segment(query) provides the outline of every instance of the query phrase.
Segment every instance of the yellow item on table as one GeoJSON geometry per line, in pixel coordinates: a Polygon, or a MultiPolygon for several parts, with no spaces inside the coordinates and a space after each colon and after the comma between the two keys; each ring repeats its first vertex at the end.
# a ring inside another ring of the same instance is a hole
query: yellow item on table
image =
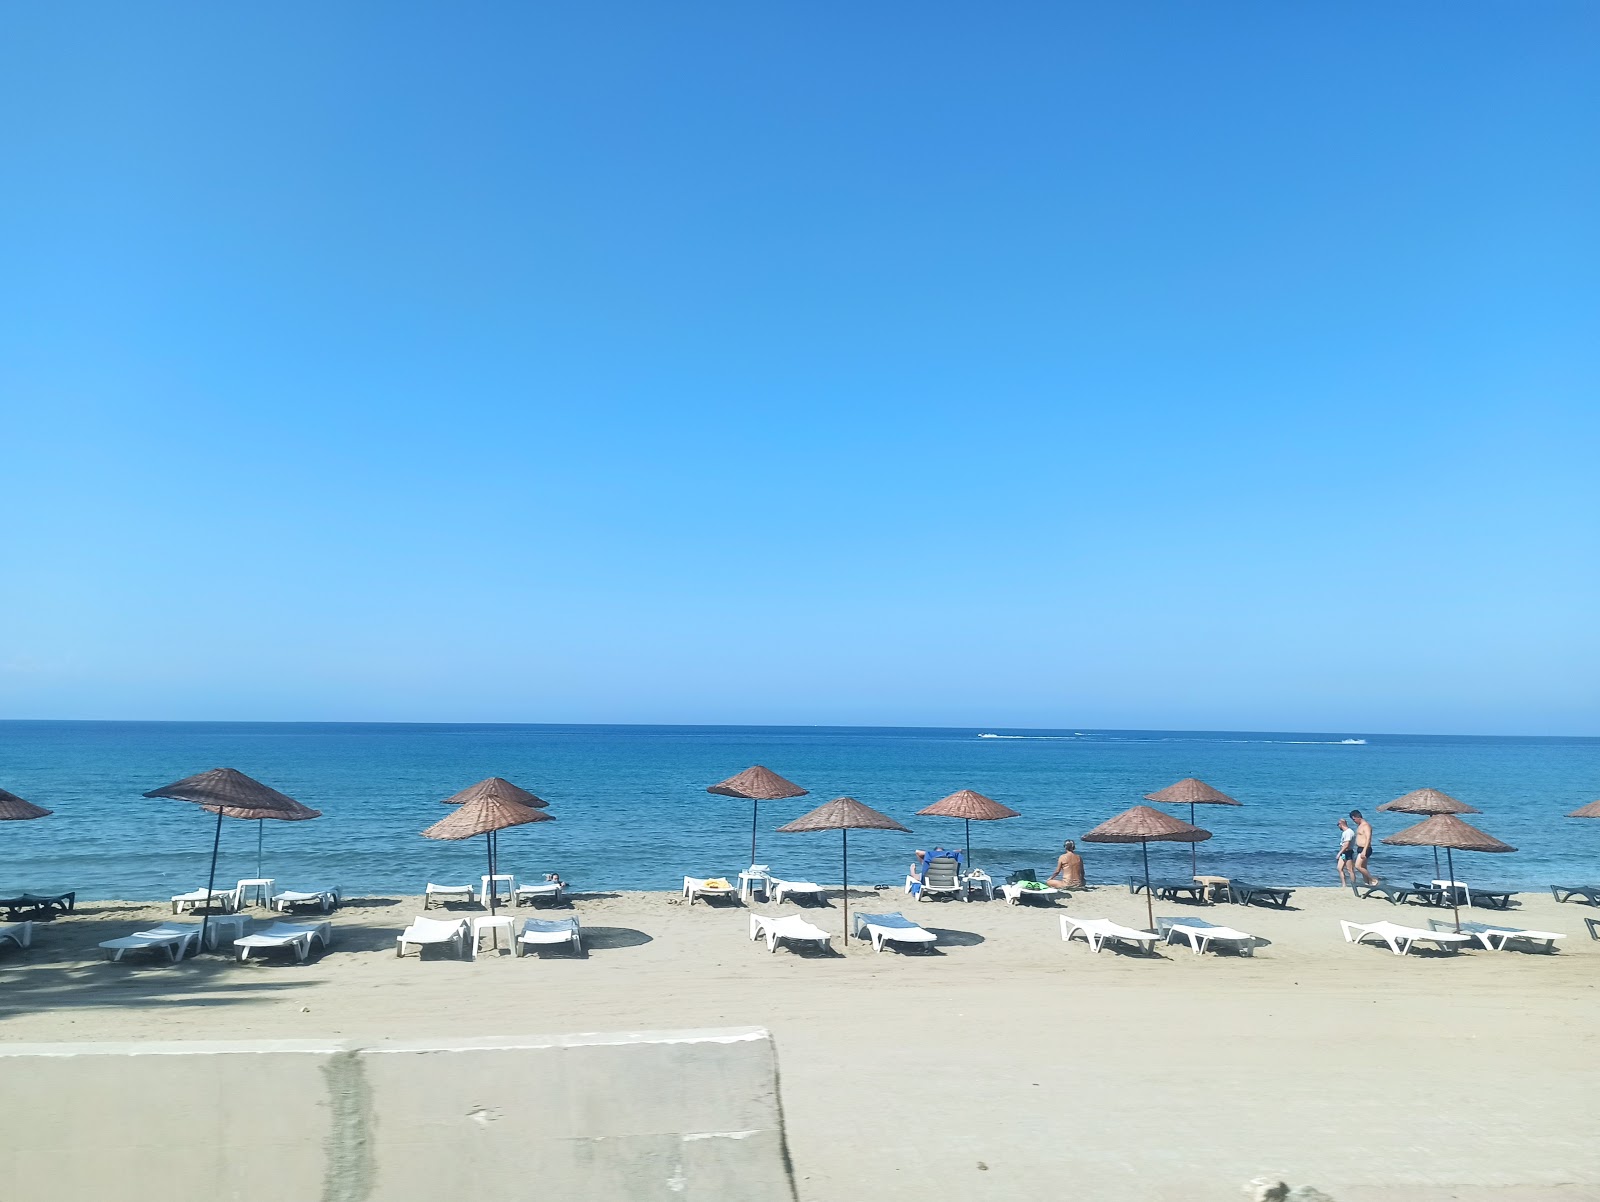
{"type": "Polygon", "coordinates": [[[704,881],[704,887],[710,889],[732,889],[731,885],[726,879],[720,878],[713,878],[704,881]]]}

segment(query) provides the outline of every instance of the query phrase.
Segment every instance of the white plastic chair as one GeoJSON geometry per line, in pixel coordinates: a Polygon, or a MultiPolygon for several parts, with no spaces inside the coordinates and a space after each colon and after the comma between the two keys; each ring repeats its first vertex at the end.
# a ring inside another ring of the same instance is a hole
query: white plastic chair
{"type": "Polygon", "coordinates": [[[397,938],[397,956],[403,956],[408,947],[415,946],[419,951],[424,946],[452,945],[458,958],[465,958],[469,937],[469,928],[465,919],[440,920],[419,915],[397,938]]]}
{"type": "Polygon", "coordinates": [[[684,876],[682,896],[688,899],[691,907],[696,898],[727,897],[737,897],[737,891],[731,883],[716,887],[710,886],[709,881],[722,878],[696,878],[684,876]]]}
{"type": "Polygon", "coordinates": [[[324,914],[330,913],[337,909],[342,901],[342,892],[338,887],[306,891],[286,890],[273,895],[270,900],[271,909],[281,912],[288,912],[294,908],[302,906],[315,906],[324,914]]]}
{"type": "Polygon", "coordinates": [[[552,920],[526,919],[514,943],[514,949],[517,956],[524,956],[530,946],[557,945],[570,942],[576,954],[582,955],[584,951],[579,920],[576,916],[552,920]]]}
{"type": "Polygon", "coordinates": [[[852,934],[857,937],[869,937],[875,952],[881,953],[885,942],[906,943],[925,947],[937,942],[937,935],[897,912],[888,914],[865,914],[857,912],[852,914],[852,934]]]}
{"type": "Polygon", "coordinates": [[[782,903],[787,897],[803,897],[820,898],[824,895],[824,888],[815,882],[803,881],[789,881],[773,877],[769,879],[769,900],[775,904],[782,903]]]}
{"type": "Polygon", "coordinates": [[[472,903],[475,899],[471,885],[441,885],[429,881],[424,894],[424,910],[431,908],[436,904],[443,904],[447,902],[463,902],[472,903]]]}
{"type": "Polygon", "coordinates": [[[167,956],[169,962],[176,962],[200,947],[201,925],[192,923],[162,923],[157,926],[119,938],[100,942],[98,947],[108,952],[108,961],[121,961],[124,952],[131,950],[162,950],[167,956]]]}
{"type": "Polygon", "coordinates": [[[1407,955],[1416,942],[1430,942],[1443,950],[1456,950],[1475,941],[1471,935],[1409,927],[1386,921],[1364,924],[1340,920],[1345,942],[1360,943],[1372,937],[1383,943],[1397,956],[1407,955]]]}
{"type": "Polygon", "coordinates": [[[780,940],[816,942],[823,951],[831,949],[831,935],[799,916],[770,916],[750,914],[750,936],[752,940],[765,938],[770,953],[775,951],[780,940]]]}
{"type": "Polygon", "coordinates": [[[331,943],[332,925],[329,921],[307,924],[294,924],[275,922],[265,930],[234,940],[238,962],[245,962],[252,950],[267,951],[288,949],[293,951],[298,962],[306,962],[314,945],[319,945],[324,952],[331,943]]]}
{"type": "Polygon", "coordinates": [[[187,893],[171,896],[172,913],[177,914],[217,902],[225,912],[231,913],[239,909],[243,891],[236,886],[234,889],[208,889],[201,887],[187,893]]]}
{"type": "Polygon", "coordinates": [[[1075,936],[1082,936],[1093,952],[1098,953],[1106,943],[1115,941],[1125,943],[1152,953],[1159,937],[1155,932],[1127,927],[1108,919],[1086,919],[1063,915],[1060,920],[1061,936],[1064,941],[1069,941],[1075,936]]]}
{"type": "Polygon", "coordinates": [[[537,899],[546,898],[559,905],[567,887],[567,882],[545,880],[536,882],[523,882],[514,889],[512,899],[515,906],[531,904],[537,899]]]}
{"type": "Polygon", "coordinates": [[[31,920],[12,923],[0,923],[0,942],[8,941],[16,944],[19,949],[26,949],[31,946],[34,924],[31,920]]]}

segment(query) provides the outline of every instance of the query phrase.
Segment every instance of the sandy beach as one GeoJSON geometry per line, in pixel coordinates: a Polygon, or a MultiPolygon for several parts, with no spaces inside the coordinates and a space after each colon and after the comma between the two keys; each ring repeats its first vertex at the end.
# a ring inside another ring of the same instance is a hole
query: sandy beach
{"type": "MultiPolygon", "coordinates": [[[[1316,1185],[1341,1200],[1600,1198],[1600,1160],[1593,1139],[1600,1047],[1593,1025],[1600,957],[1581,920],[1597,911],[1528,893],[1506,923],[1567,933],[1560,954],[1416,952],[1405,958],[1342,942],[1337,919],[1426,921],[1449,912],[1357,900],[1337,889],[1299,889],[1292,910],[1157,903],[1157,914],[1199,914],[1272,940],[1252,958],[1195,954],[1174,945],[1153,958],[1062,944],[1056,914],[1066,911],[1144,925],[1144,900],[1105,886],[1057,907],[947,901],[914,905],[903,893],[852,889],[851,908],[906,911],[940,935],[938,954],[873,953],[864,943],[829,957],[751,943],[744,907],[687,905],[668,893],[576,894],[590,954],[553,951],[525,959],[487,950],[474,962],[394,956],[394,936],[421,908],[419,898],[352,898],[337,914],[333,951],[304,967],[280,960],[238,966],[215,954],[177,964],[101,962],[94,943],[171,916],[167,905],[89,902],[75,915],[40,927],[31,951],[0,953],[0,1037],[13,1042],[333,1036],[354,1039],[764,1025],[777,1039],[790,1143],[803,1202],[922,1198],[931,1172],[966,1198],[1229,1199],[1260,1172],[1316,1185]]],[[[810,917],[835,932],[842,922],[837,895],[810,917]]]]}

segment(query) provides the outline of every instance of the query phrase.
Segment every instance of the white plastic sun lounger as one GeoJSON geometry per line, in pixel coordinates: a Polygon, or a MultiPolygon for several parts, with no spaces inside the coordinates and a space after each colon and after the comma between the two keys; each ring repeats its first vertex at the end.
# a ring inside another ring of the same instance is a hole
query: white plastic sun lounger
{"type": "Polygon", "coordinates": [[[714,887],[709,884],[710,880],[726,879],[724,878],[696,878],[684,876],[682,896],[688,899],[690,905],[692,906],[696,897],[704,898],[719,897],[737,897],[738,892],[731,882],[723,885],[714,887]]]}
{"type": "Polygon", "coordinates": [[[521,882],[514,891],[513,898],[514,905],[532,904],[536,899],[548,899],[559,905],[567,886],[565,882],[557,881],[521,882]]]}
{"type": "Polygon", "coordinates": [[[297,962],[305,963],[309,958],[313,945],[319,945],[324,952],[331,943],[332,923],[325,921],[309,924],[295,924],[276,922],[265,930],[234,940],[238,962],[245,962],[252,950],[267,951],[286,949],[293,950],[297,962]]]}
{"type": "Polygon", "coordinates": [[[1063,892],[1047,886],[1033,889],[1025,888],[1022,882],[999,885],[1001,894],[1008,904],[1019,905],[1028,900],[1051,901],[1063,892]]]}
{"type": "Polygon", "coordinates": [[[429,881],[424,894],[424,910],[431,908],[436,904],[443,904],[447,902],[472,902],[476,899],[471,885],[440,885],[429,881]]]}
{"type": "Polygon", "coordinates": [[[176,914],[215,902],[219,904],[224,912],[233,912],[240,908],[243,890],[237,887],[230,889],[207,889],[202,887],[189,892],[171,897],[172,912],[176,914]]]}
{"type": "Polygon", "coordinates": [[[815,882],[803,881],[790,881],[769,877],[768,882],[769,899],[774,903],[781,903],[788,897],[804,897],[820,899],[824,896],[824,888],[815,882]]]}
{"type": "Polygon", "coordinates": [[[1159,936],[1154,932],[1127,927],[1107,919],[1093,919],[1079,918],[1063,915],[1060,920],[1061,936],[1064,941],[1069,941],[1075,936],[1082,936],[1093,952],[1098,953],[1107,942],[1115,941],[1125,943],[1152,953],[1159,936]]]}
{"type": "Polygon", "coordinates": [[[1365,925],[1342,919],[1340,923],[1346,942],[1358,943],[1371,938],[1383,943],[1397,956],[1407,955],[1415,942],[1430,942],[1443,950],[1458,950],[1463,946],[1474,942],[1473,936],[1404,926],[1385,921],[1365,925]]]}
{"type": "Polygon", "coordinates": [[[1224,925],[1213,924],[1202,920],[1180,917],[1178,918],[1157,918],[1157,930],[1169,945],[1181,938],[1186,939],[1195,954],[1203,954],[1214,944],[1231,947],[1243,956],[1253,956],[1255,947],[1266,944],[1266,940],[1224,925]]]}
{"type": "MultiPolygon", "coordinates": [[[[1496,951],[1509,950],[1507,944],[1513,942],[1530,944],[1551,953],[1556,950],[1555,941],[1566,936],[1560,933],[1520,929],[1497,925],[1475,922],[1461,922],[1461,931],[1474,937],[1485,950],[1496,951]]],[[[1453,928],[1454,924],[1443,920],[1430,920],[1430,927],[1437,932],[1453,928]]]]}
{"type": "Polygon", "coordinates": [[[865,914],[857,912],[852,915],[852,935],[870,938],[875,952],[880,954],[886,941],[927,947],[937,941],[937,935],[897,912],[886,914],[865,914]]]}
{"type": "Polygon", "coordinates": [[[551,920],[528,919],[524,921],[513,947],[517,956],[524,956],[529,947],[537,945],[554,945],[571,942],[575,953],[584,954],[579,919],[574,917],[551,920]]]}
{"type": "Polygon", "coordinates": [[[440,920],[418,915],[407,929],[397,937],[397,956],[403,956],[409,946],[415,946],[420,950],[422,946],[447,944],[452,946],[458,958],[463,958],[469,942],[468,924],[465,919],[440,920]]]}
{"type": "Polygon", "coordinates": [[[26,949],[31,946],[34,924],[31,920],[12,923],[0,923],[0,942],[11,942],[16,944],[19,949],[26,949]]]}
{"type": "Polygon", "coordinates": [[[314,906],[325,914],[333,912],[342,903],[342,892],[338,887],[307,891],[285,890],[272,896],[270,900],[270,908],[276,911],[287,912],[294,908],[304,906],[314,906]]]}
{"type": "Polygon", "coordinates": [[[108,952],[108,960],[115,962],[121,960],[124,952],[131,950],[163,950],[171,963],[175,962],[194,951],[199,951],[201,928],[199,924],[177,923],[164,923],[120,938],[100,942],[98,947],[108,952]]]}
{"type": "Polygon", "coordinates": [[[816,942],[823,951],[831,949],[831,935],[799,916],[771,916],[750,914],[750,936],[752,940],[765,938],[770,953],[775,951],[780,940],[816,942]]]}

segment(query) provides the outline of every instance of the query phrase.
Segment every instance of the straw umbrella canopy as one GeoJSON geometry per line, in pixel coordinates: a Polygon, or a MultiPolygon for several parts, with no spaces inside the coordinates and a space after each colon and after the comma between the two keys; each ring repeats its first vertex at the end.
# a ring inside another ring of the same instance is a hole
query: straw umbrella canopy
{"type": "Polygon", "coordinates": [[[1085,842],[1140,844],[1144,870],[1149,926],[1154,931],[1153,902],[1151,894],[1148,855],[1148,841],[1197,843],[1210,838],[1212,833],[1147,806],[1138,805],[1106,821],[1081,836],[1085,842]]]}
{"type": "MultiPolygon", "coordinates": [[[[547,801],[501,777],[489,777],[443,800],[441,804],[461,806],[482,797],[487,797],[497,801],[506,801],[537,809],[549,808],[547,801]]],[[[492,865],[491,874],[498,871],[498,832],[490,832],[490,854],[492,865]]]]}
{"type": "Polygon", "coordinates": [[[1451,882],[1451,895],[1456,926],[1456,933],[1460,932],[1459,908],[1454,887],[1453,850],[1475,851],[1489,853],[1513,853],[1515,848],[1474,827],[1452,814],[1435,814],[1418,823],[1382,840],[1386,845],[1443,847],[1446,851],[1448,876],[1451,882]]]}
{"type": "MultiPolygon", "coordinates": [[[[1438,814],[1448,814],[1481,813],[1479,809],[1461,801],[1440,790],[1425,786],[1377,807],[1379,811],[1395,812],[1426,816],[1438,814]]],[[[1438,847],[1433,850],[1436,872],[1438,871],[1438,847]]]]}
{"type": "MultiPolygon", "coordinates": [[[[1164,804],[1187,804],[1190,809],[1190,825],[1195,823],[1195,807],[1200,804],[1238,806],[1242,804],[1228,795],[1193,777],[1183,779],[1164,789],[1145,795],[1145,799],[1164,804]]],[[[1197,851],[1191,846],[1191,875],[1197,874],[1197,851]]]]}
{"type": "Polygon", "coordinates": [[[268,819],[284,821],[304,821],[322,816],[322,812],[305,806],[291,800],[293,808],[287,811],[271,811],[257,807],[245,806],[202,806],[207,812],[218,813],[220,808],[221,815],[242,820],[256,820],[258,824],[258,878],[263,877],[263,837],[264,821],[268,819]]]}
{"type": "Polygon", "coordinates": [[[1600,799],[1587,804],[1574,811],[1570,812],[1566,817],[1577,818],[1593,818],[1600,819],[1600,799]]]}
{"type": "Polygon", "coordinates": [[[966,834],[966,857],[969,868],[971,864],[970,825],[971,820],[994,821],[1017,817],[1020,813],[971,789],[962,789],[917,812],[918,816],[937,816],[964,819],[966,834]]]}
{"type": "Polygon", "coordinates": [[[909,833],[909,829],[892,818],[875,810],[850,797],[840,797],[828,802],[797,819],[776,829],[781,833],[803,833],[832,830],[840,830],[842,834],[843,909],[845,929],[844,947],[848,948],[850,944],[848,893],[848,830],[890,830],[909,833]]]}
{"type": "MultiPolygon", "coordinates": [[[[486,836],[486,856],[489,874],[492,878],[496,871],[496,834],[500,830],[522,825],[555,820],[554,816],[543,811],[497,795],[497,790],[485,790],[460,806],[451,814],[420,833],[426,838],[449,841],[464,840],[481,834],[486,836]]],[[[491,916],[495,911],[497,890],[491,878],[487,891],[491,916]]]]}
{"type": "Polygon", "coordinates": [[[50,815],[53,811],[37,806],[3,789],[0,789],[0,821],[23,820],[30,820],[50,815]]]}
{"type": "MultiPolygon", "coordinates": [[[[146,792],[146,798],[167,798],[194,803],[217,816],[207,889],[208,897],[214,886],[223,816],[269,817],[289,819],[307,809],[293,799],[232,768],[216,768],[146,792]]],[[[208,903],[202,915],[201,947],[204,947],[210,908],[208,903]]]]}
{"type": "Polygon", "coordinates": [[[808,791],[761,765],[756,765],[706,789],[708,793],[744,799],[752,801],[751,865],[755,865],[757,850],[757,827],[759,804],[760,800],[778,800],[808,795],[808,791]]]}

